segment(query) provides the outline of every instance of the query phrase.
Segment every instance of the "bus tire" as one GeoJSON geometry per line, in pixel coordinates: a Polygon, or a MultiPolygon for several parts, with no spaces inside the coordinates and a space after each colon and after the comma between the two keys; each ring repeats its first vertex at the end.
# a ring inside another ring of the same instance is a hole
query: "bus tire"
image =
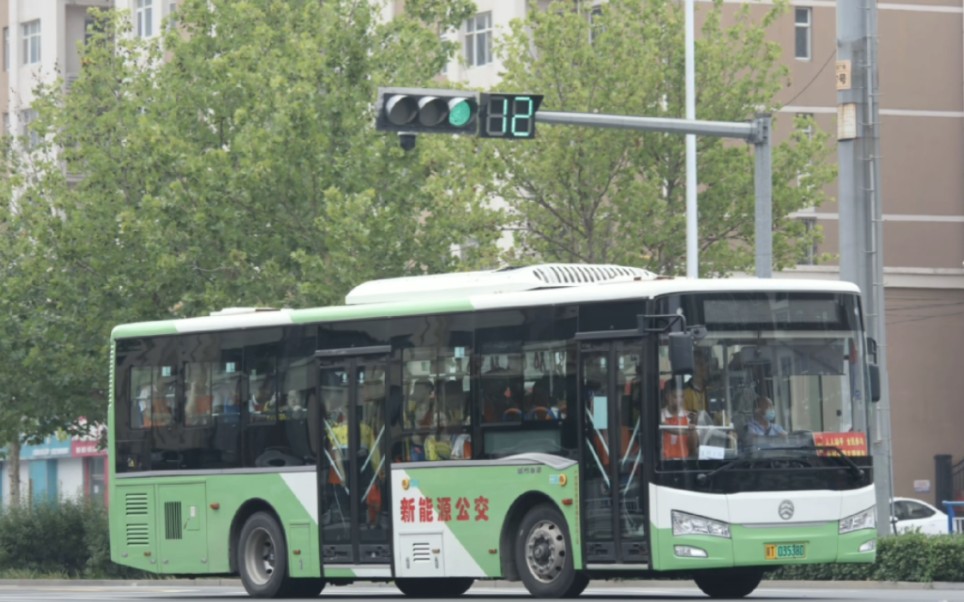
{"type": "Polygon", "coordinates": [[[434,598],[448,598],[457,597],[465,593],[475,583],[473,578],[459,578],[451,577],[449,578],[403,578],[395,579],[395,585],[405,595],[411,597],[434,598]]]}
{"type": "Polygon", "coordinates": [[[588,586],[590,580],[587,574],[583,572],[577,572],[572,584],[562,597],[567,598],[574,598],[580,596],[588,586]]]}
{"type": "Polygon", "coordinates": [[[286,545],[282,529],[273,516],[264,512],[257,512],[249,517],[242,528],[239,538],[237,564],[244,588],[251,597],[266,598],[280,597],[285,595],[289,581],[287,577],[287,554],[286,545]]]}
{"type": "Polygon", "coordinates": [[[320,578],[289,578],[287,585],[284,590],[283,597],[292,598],[313,598],[318,596],[323,590],[326,584],[324,580],[320,578]]]}
{"type": "Polygon", "coordinates": [[[578,578],[573,562],[571,540],[565,518],[555,506],[550,504],[541,504],[531,509],[522,519],[516,541],[515,559],[517,571],[523,583],[530,594],[536,597],[556,598],[565,596],[571,591],[575,592],[578,578]]]}
{"type": "Polygon", "coordinates": [[[742,598],[753,592],[762,580],[763,570],[754,568],[735,568],[731,569],[715,569],[696,572],[694,576],[694,580],[701,591],[712,598],[742,598]]]}

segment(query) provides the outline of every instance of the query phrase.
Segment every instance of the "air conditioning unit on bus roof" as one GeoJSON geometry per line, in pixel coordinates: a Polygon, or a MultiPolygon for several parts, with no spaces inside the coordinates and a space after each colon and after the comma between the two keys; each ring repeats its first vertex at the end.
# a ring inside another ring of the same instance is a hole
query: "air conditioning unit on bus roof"
{"type": "Polygon", "coordinates": [[[656,274],[640,268],[613,265],[581,264],[540,264],[531,266],[502,268],[495,270],[403,277],[369,281],[352,289],[346,297],[346,304],[354,305],[414,300],[425,300],[427,295],[434,299],[449,297],[462,297],[470,295],[516,292],[548,288],[571,287],[639,280],[656,280],[656,274]]]}

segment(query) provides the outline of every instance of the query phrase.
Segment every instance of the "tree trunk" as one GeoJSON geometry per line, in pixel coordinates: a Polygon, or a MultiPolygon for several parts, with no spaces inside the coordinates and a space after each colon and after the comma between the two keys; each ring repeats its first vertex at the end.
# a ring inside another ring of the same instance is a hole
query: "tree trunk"
{"type": "Polygon", "coordinates": [[[16,439],[8,445],[8,465],[9,471],[10,493],[9,505],[14,508],[19,507],[21,499],[20,460],[20,454],[21,448],[19,439],[16,439]]]}

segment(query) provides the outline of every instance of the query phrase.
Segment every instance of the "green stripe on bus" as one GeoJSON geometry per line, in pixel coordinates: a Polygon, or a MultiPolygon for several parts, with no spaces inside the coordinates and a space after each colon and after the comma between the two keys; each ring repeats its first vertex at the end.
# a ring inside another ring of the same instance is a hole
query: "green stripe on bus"
{"type": "Polygon", "coordinates": [[[296,310],[292,312],[291,316],[293,323],[302,324],[315,322],[338,321],[378,317],[391,317],[424,314],[429,313],[449,313],[469,311],[474,311],[472,304],[466,299],[433,300],[429,298],[422,302],[409,302],[330,307],[296,310]]]}
{"type": "Polygon", "coordinates": [[[111,335],[113,339],[147,336],[157,336],[162,335],[177,334],[176,324],[176,320],[168,320],[164,321],[155,321],[121,325],[114,328],[111,335]]]}

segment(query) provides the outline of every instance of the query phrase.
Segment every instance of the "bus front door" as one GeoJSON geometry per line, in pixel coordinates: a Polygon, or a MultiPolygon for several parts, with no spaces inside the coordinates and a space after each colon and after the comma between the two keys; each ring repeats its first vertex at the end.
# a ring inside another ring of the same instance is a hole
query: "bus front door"
{"type": "Polygon", "coordinates": [[[623,341],[585,342],[580,345],[579,377],[583,414],[582,489],[584,550],[587,565],[622,564],[640,564],[648,562],[647,523],[644,502],[641,410],[642,406],[640,374],[642,344],[638,338],[623,341]]]}
{"type": "Polygon", "coordinates": [[[386,358],[382,356],[326,357],[326,352],[318,352],[321,359],[319,386],[320,390],[322,447],[325,451],[319,464],[319,524],[322,555],[326,575],[339,576],[332,565],[389,564],[391,560],[390,533],[390,508],[385,477],[387,473],[385,446],[387,436],[385,422],[386,358]]]}

